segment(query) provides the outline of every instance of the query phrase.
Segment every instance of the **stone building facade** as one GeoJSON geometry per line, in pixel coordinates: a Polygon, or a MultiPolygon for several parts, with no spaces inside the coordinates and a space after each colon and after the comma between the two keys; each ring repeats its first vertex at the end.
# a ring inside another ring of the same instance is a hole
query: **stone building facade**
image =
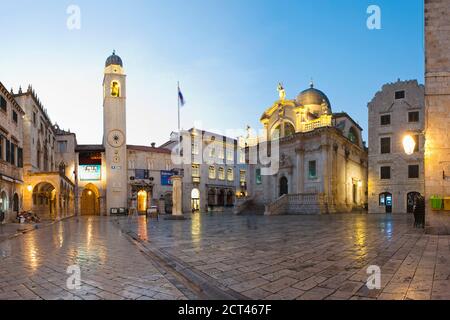
{"type": "Polygon", "coordinates": [[[22,211],[23,199],[23,187],[24,183],[23,178],[23,117],[25,113],[21,107],[15,100],[13,96],[4,86],[0,81],[0,224],[5,222],[14,221],[18,212],[22,211]]]}
{"type": "Polygon", "coordinates": [[[367,202],[367,151],[362,138],[362,128],[346,113],[332,113],[331,104],[327,96],[311,84],[310,88],[300,93],[296,99],[286,101],[284,91],[280,91],[280,99],[265,111],[261,119],[264,129],[264,136],[255,138],[251,136],[248,140],[249,179],[248,184],[249,202],[253,208],[265,208],[265,213],[269,215],[286,213],[297,214],[313,214],[347,212],[364,209],[367,202]],[[264,141],[268,141],[269,153],[272,159],[271,165],[276,164],[276,172],[264,174],[265,165],[252,163],[250,153],[254,150],[264,150],[264,141]],[[279,150],[275,151],[274,141],[278,142],[279,150]]]}
{"type": "Polygon", "coordinates": [[[450,197],[450,18],[450,4],[448,0],[425,0],[425,34],[426,54],[425,87],[426,120],[425,131],[426,140],[425,153],[425,191],[427,203],[427,228],[429,233],[450,233],[450,211],[433,211],[429,201],[432,196],[450,197]]]}
{"type": "Polygon", "coordinates": [[[23,191],[23,210],[35,213],[42,219],[56,220],[74,215],[75,211],[75,175],[60,171],[56,164],[56,160],[58,152],[56,148],[57,144],[58,127],[53,125],[43,105],[35,92],[30,85],[26,91],[19,89],[18,93],[14,94],[15,99],[25,112],[23,119],[23,150],[24,181],[26,187],[23,191]]]}
{"type": "Polygon", "coordinates": [[[369,213],[412,213],[415,196],[419,194],[424,196],[424,163],[423,158],[425,142],[423,134],[425,119],[424,86],[419,84],[416,80],[408,81],[398,81],[394,83],[385,84],[368,105],[369,119],[369,213]],[[415,142],[414,152],[409,155],[405,153],[403,141],[407,135],[413,137],[415,142]]]}
{"type": "MultiPolygon", "coordinates": [[[[241,155],[245,155],[245,146],[241,149],[237,139],[224,136],[220,134],[193,128],[182,133],[183,160],[181,164],[174,164],[175,170],[182,173],[183,198],[182,207],[182,212],[209,211],[220,212],[233,211],[237,199],[247,197],[247,165],[241,155]]],[[[175,153],[179,146],[178,139],[178,133],[172,133],[170,140],[161,146],[171,150],[175,153]]]]}

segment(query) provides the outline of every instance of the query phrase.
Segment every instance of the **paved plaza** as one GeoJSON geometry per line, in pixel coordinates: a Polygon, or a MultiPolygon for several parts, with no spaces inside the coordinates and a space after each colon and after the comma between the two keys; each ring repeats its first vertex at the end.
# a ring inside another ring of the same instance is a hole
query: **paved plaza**
{"type": "Polygon", "coordinates": [[[450,299],[450,236],[431,236],[413,228],[413,217],[402,215],[388,217],[381,215],[273,216],[273,217],[194,214],[186,221],[149,220],[144,217],[74,218],[7,240],[0,242],[0,299],[258,299],[300,299],[450,299]],[[381,268],[381,290],[369,290],[366,286],[367,268],[373,264],[381,268]],[[67,266],[79,265],[81,270],[81,290],[69,290],[66,284],[68,277],[67,266]]]}

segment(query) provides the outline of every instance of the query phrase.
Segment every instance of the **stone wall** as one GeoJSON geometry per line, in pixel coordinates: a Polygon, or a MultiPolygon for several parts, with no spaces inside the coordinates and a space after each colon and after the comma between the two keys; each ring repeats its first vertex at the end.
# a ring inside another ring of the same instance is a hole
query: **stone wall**
{"type": "Polygon", "coordinates": [[[432,233],[450,233],[450,216],[448,212],[435,212],[431,210],[429,199],[432,195],[450,196],[450,2],[446,0],[425,0],[425,31],[426,53],[426,70],[425,74],[426,84],[426,119],[425,174],[425,188],[427,203],[427,232],[432,233]]]}

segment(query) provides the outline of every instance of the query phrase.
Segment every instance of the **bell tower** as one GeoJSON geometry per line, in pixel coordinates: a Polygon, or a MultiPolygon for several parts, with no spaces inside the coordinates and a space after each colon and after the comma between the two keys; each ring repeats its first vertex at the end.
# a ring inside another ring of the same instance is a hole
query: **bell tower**
{"type": "Polygon", "coordinates": [[[103,109],[103,126],[104,130],[103,141],[103,145],[105,148],[106,172],[106,202],[107,214],[110,214],[112,208],[127,208],[127,159],[126,136],[126,76],[123,69],[123,64],[121,59],[115,52],[106,60],[103,85],[104,96],[103,109]]]}

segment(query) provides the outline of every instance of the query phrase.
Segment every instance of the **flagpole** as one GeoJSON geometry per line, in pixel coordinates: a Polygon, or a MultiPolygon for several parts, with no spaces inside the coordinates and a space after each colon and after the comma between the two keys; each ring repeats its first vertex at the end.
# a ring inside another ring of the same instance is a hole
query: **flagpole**
{"type": "Polygon", "coordinates": [[[178,128],[179,134],[181,133],[181,129],[180,112],[180,89],[179,80],[177,85],[178,89],[177,95],[178,105],[178,128]]]}
{"type": "Polygon", "coordinates": [[[180,85],[178,80],[177,84],[177,88],[178,92],[177,92],[178,110],[178,134],[179,132],[178,141],[179,145],[178,148],[180,157],[181,155],[181,128],[180,111],[180,91],[180,85]]]}

